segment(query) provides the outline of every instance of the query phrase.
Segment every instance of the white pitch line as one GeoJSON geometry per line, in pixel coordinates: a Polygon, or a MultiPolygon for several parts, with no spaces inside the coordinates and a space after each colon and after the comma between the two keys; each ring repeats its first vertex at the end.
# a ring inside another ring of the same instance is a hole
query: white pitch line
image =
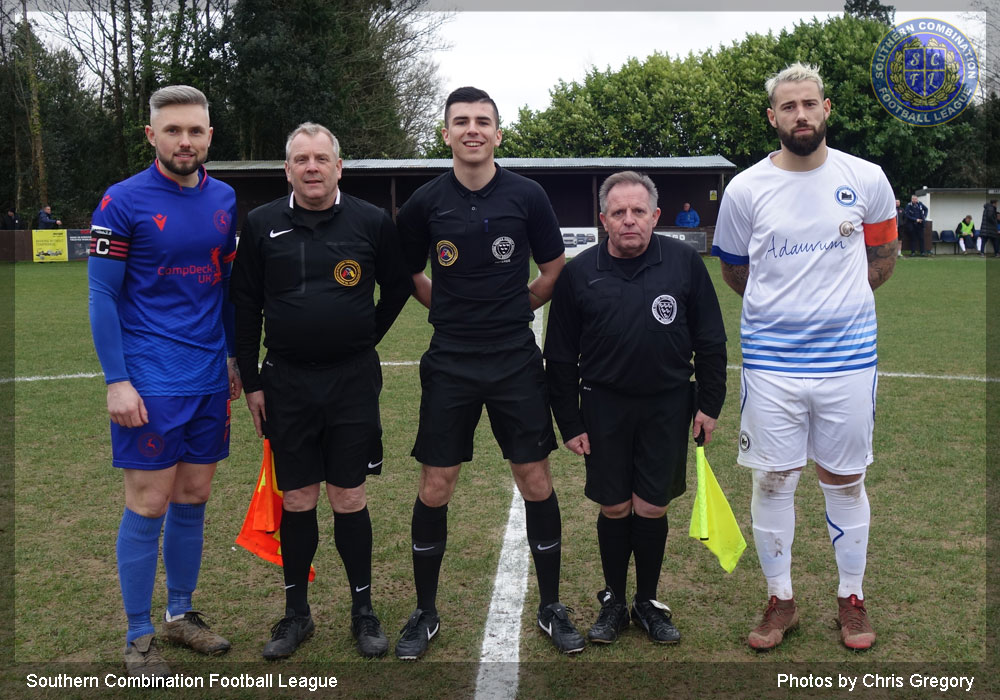
{"type": "MultiPolygon", "coordinates": [[[[527,586],[528,564],[524,501],[515,483],[510,508],[486,623],[476,684],[475,700],[515,700],[518,688],[518,671],[521,619],[527,586]]],[[[543,308],[536,310],[532,327],[538,347],[542,346],[543,308]]]]}
{"type": "MultiPolygon", "coordinates": [[[[70,374],[44,376],[34,376],[9,378],[9,377],[0,378],[0,384],[7,383],[18,382],[54,381],[58,380],[92,378],[102,377],[103,373],[76,373],[70,374]]],[[[380,366],[415,366],[419,365],[419,361],[382,361],[380,366]]]]}
{"type": "MultiPolygon", "coordinates": [[[[981,383],[995,383],[1000,382],[1000,378],[970,375],[937,375],[918,373],[884,372],[878,372],[879,377],[924,379],[931,380],[966,381],[981,383]]],[[[18,377],[0,377],[0,384],[16,382],[56,381],[60,380],[102,377],[104,373],[76,373],[59,375],[18,377]]],[[[418,366],[420,361],[381,361],[381,366],[418,366]]],[[[541,324],[536,318],[533,327],[537,343],[541,346],[541,324]]],[[[741,365],[727,365],[727,369],[731,371],[738,371],[742,369],[741,365]]]]}

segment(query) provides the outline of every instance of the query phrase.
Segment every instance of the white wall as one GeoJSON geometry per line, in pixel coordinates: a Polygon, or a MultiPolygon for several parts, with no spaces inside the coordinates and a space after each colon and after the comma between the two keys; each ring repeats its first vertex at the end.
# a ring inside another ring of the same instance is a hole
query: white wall
{"type": "Polygon", "coordinates": [[[1000,199],[999,195],[982,192],[963,193],[959,192],[936,192],[932,191],[919,198],[928,208],[928,218],[932,223],[932,228],[937,231],[948,230],[954,230],[957,225],[966,215],[971,214],[977,231],[979,230],[982,218],[983,205],[991,199],[1000,199]]]}

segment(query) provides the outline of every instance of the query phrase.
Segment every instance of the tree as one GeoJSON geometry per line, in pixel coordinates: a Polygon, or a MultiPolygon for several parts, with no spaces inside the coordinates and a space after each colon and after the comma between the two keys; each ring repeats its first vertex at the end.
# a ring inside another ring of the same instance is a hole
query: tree
{"type": "MultiPolygon", "coordinates": [[[[803,22],[777,35],[751,35],[731,46],[675,59],[655,54],[644,61],[633,59],[616,71],[590,71],[581,83],[560,82],[551,90],[552,104],[540,112],[522,110],[516,123],[507,129],[501,154],[512,156],[683,156],[721,154],[742,169],[759,160],[777,146],[777,139],[766,119],[765,79],[795,60],[819,66],[832,107],[828,136],[829,145],[881,164],[897,192],[909,192],[927,183],[955,154],[956,143],[968,146],[977,126],[987,125],[978,115],[994,114],[985,108],[968,117],[930,128],[921,128],[899,121],[882,108],[872,92],[869,70],[874,50],[888,28],[883,22],[846,15],[822,21],[803,22]]],[[[970,186],[987,186],[986,168],[978,176],[969,170],[970,186]]],[[[980,152],[991,152],[988,144],[981,144],[980,152]]]]}
{"type": "Polygon", "coordinates": [[[416,154],[417,135],[427,133],[430,122],[427,109],[437,101],[436,67],[422,59],[430,47],[438,22],[414,27],[420,0],[343,0],[337,3],[309,0],[285,3],[274,0],[243,0],[233,9],[233,30],[229,38],[239,70],[231,75],[229,100],[239,120],[239,156],[245,158],[281,158],[286,134],[302,121],[311,120],[327,125],[337,134],[345,154],[355,157],[400,157],[416,154]]]}
{"type": "Polygon", "coordinates": [[[894,24],[895,7],[883,5],[876,0],[846,0],[844,7],[844,11],[846,15],[865,20],[873,20],[888,27],[894,24]]]}
{"type": "Polygon", "coordinates": [[[982,24],[982,34],[969,36],[976,50],[980,72],[979,79],[978,96],[984,98],[1000,95],[1000,45],[996,39],[1000,34],[1000,0],[972,0],[971,5],[975,13],[970,18],[982,24]]]}
{"type": "Polygon", "coordinates": [[[65,223],[81,225],[85,223],[113,171],[106,158],[100,157],[102,144],[109,142],[112,135],[111,122],[93,94],[83,87],[81,65],[68,50],[50,51],[40,42],[31,25],[22,19],[15,26],[10,15],[0,13],[0,76],[7,95],[6,108],[0,115],[0,132],[11,135],[0,143],[0,159],[14,166],[0,171],[0,191],[10,194],[6,206],[13,206],[29,220],[43,203],[51,203],[65,223]],[[38,150],[42,143],[45,168],[39,169],[38,150]],[[32,128],[37,129],[37,139],[32,134],[32,128]]]}

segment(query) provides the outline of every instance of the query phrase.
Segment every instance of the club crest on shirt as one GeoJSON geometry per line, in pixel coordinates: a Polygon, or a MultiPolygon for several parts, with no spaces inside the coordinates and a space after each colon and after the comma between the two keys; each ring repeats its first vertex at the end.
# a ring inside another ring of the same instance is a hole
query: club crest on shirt
{"type": "Polygon", "coordinates": [[[220,233],[226,234],[229,232],[231,220],[229,214],[226,210],[218,209],[213,216],[213,221],[216,228],[220,233]]]}
{"type": "Polygon", "coordinates": [[[339,262],[335,268],[334,277],[338,283],[344,286],[351,287],[357,285],[361,279],[361,269],[359,263],[350,259],[339,262]]]}
{"type": "Polygon", "coordinates": [[[669,295],[660,295],[654,299],[651,309],[654,318],[660,323],[667,326],[675,320],[677,311],[677,304],[675,298],[669,295]]]}
{"type": "Polygon", "coordinates": [[[510,237],[504,236],[500,236],[492,242],[492,252],[495,258],[501,262],[509,262],[515,247],[515,243],[510,237]]]}
{"type": "Polygon", "coordinates": [[[844,185],[837,188],[835,192],[835,197],[838,204],[845,207],[853,207],[857,202],[857,194],[851,187],[844,185]]]}
{"type": "Polygon", "coordinates": [[[855,229],[853,224],[849,221],[845,220],[839,226],[839,231],[840,235],[844,237],[848,237],[852,235],[855,229]]]}
{"type": "Polygon", "coordinates": [[[436,244],[436,251],[439,264],[443,266],[451,266],[457,261],[459,254],[457,247],[451,242],[446,240],[442,240],[436,244]]]}

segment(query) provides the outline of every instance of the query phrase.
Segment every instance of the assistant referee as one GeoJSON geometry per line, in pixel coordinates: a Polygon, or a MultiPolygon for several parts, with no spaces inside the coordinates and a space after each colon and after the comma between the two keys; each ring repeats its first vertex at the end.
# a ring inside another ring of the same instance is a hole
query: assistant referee
{"type": "Polygon", "coordinates": [[[659,215],[657,189],[649,177],[629,170],[608,176],[599,190],[600,218],[609,235],[606,240],[571,260],[557,282],[550,309],[545,349],[552,408],[566,447],[586,459],[586,496],[600,505],[597,530],[606,588],[597,594],[602,609],[587,638],[594,643],[612,643],[629,622],[625,591],[630,556],[635,555],[636,593],[632,600],[631,618],[657,643],[677,643],[680,638],[669,607],[655,599],[669,526],[665,514],[670,501],[685,492],[688,427],[694,414],[693,433],[710,440],[725,398],[726,338],[718,300],[707,271],[697,252],[687,244],[652,233],[659,215]]]}
{"type": "Polygon", "coordinates": [[[413,289],[412,279],[404,266],[394,225],[385,211],[339,190],[342,167],[337,139],[326,127],[306,122],[295,129],[287,139],[285,171],[293,193],[253,210],[246,221],[234,268],[231,295],[236,307],[237,358],[257,434],[269,436],[274,453],[277,485],[285,493],[280,525],[286,600],[286,616],[276,624],[262,655],[270,660],[289,656],[314,630],[307,594],[309,569],[318,544],[317,505],[322,481],[334,513],[335,543],[346,570],[352,598],[352,631],[362,656],[380,656],[389,646],[371,604],[372,527],[365,494],[365,477],[381,472],[382,450],[379,404],[382,376],[375,347],[395,320],[413,289]],[[267,352],[261,373],[257,373],[262,316],[267,352]],[[377,304],[374,299],[376,281],[381,293],[377,304]]]}

